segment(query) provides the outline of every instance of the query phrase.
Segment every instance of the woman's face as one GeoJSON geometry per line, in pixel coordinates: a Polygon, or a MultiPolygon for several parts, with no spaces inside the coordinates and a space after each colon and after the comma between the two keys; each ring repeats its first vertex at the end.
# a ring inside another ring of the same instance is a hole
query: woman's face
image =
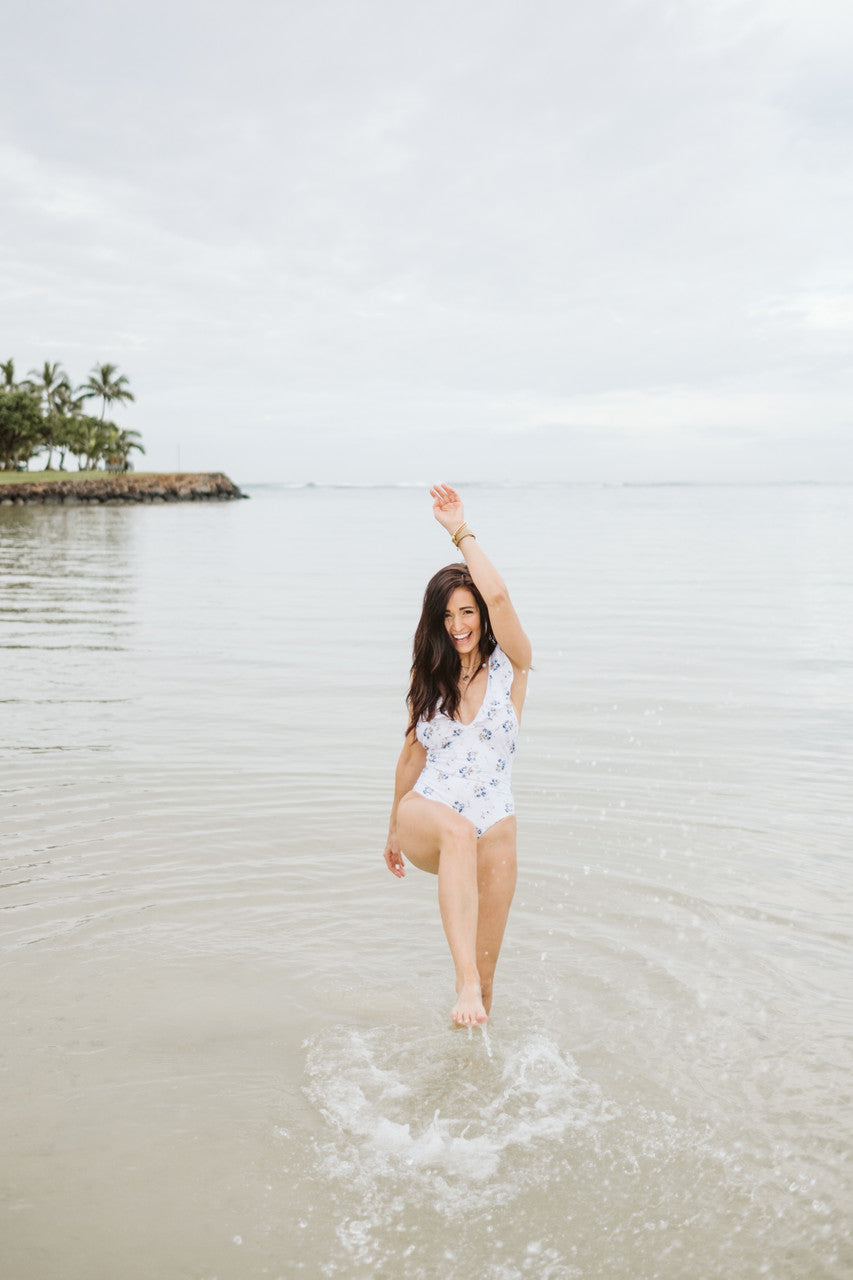
{"type": "Polygon", "coordinates": [[[480,613],[473,593],[465,587],[457,587],[450,595],[445,610],[445,627],[458,654],[469,654],[477,650],[481,636],[480,613]]]}

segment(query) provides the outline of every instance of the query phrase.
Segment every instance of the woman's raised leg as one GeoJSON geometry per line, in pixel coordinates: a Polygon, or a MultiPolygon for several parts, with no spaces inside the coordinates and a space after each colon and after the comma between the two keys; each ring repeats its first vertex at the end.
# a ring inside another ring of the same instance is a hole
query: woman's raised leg
{"type": "Polygon", "coordinates": [[[470,822],[445,805],[411,792],[401,799],[397,813],[397,831],[403,854],[419,869],[437,874],[439,906],[456,973],[457,1001],[451,1013],[457,1025],[469,1026],[486,1021],[488,1015],[483,1003],[477,959],[478,913],[478,845],[476,829],[470,822]]]}

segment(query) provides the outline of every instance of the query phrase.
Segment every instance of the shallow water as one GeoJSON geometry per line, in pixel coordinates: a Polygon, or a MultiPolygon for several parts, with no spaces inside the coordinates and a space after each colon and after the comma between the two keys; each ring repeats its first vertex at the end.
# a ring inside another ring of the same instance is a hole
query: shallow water
{"type": "Polygon", "coordinates": [[[2,1101],[0,1274],[22,1280],[271,1276],[555,1278],[850,1277],[851,998],[850,833],[853,813],[852,488],[539,488],[469,490],[469,519],[505,573],[535,646],[535,666],[515,772],[521,872],[487,1035],[448,1028],[453,982],[430,879],[413,871],[398,884],[380,862],[413,628],[425,579],[452,556],[420,490],[255,487],[250,502],[212,507],[0,509],[2,689],[2,1101]]]}

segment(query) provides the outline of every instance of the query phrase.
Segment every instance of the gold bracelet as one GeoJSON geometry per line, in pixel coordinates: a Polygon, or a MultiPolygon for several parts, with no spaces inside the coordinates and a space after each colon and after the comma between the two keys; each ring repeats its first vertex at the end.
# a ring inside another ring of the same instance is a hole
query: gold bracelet
{"type": "Polygon", "coordinates": [[[477,537],[467,526],[467,522],[463,522],[452,536],[452,541],[457,548],[462,540],[467,536],[477,537]]]}

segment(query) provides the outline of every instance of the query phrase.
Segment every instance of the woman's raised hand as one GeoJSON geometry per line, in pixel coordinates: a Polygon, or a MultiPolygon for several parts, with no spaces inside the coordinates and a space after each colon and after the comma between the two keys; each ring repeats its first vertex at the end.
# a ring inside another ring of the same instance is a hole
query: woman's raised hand
{"type": "Polygon", "coordinates": [[[452,535],[464,521],[464,509],[462,500],[458,493],[451,487],[445,484],[437,484],[430,489],[430,493],[433,499],[433,512],[437,521],[452,535]]]}

